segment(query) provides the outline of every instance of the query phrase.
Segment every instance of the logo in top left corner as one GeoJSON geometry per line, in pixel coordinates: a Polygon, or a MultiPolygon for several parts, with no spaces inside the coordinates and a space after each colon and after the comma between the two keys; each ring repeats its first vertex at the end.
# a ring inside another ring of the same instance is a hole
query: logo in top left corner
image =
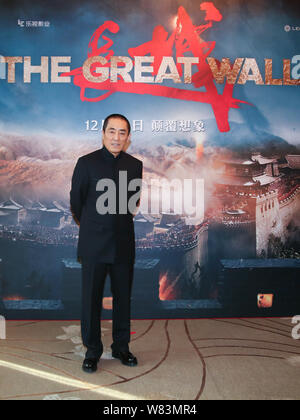
{"type": "Polygon", "coordinates": [[[6,340],[4,339],[6,339],[6,322],[5,317],[0,315],[0,339],[6,340]]]}

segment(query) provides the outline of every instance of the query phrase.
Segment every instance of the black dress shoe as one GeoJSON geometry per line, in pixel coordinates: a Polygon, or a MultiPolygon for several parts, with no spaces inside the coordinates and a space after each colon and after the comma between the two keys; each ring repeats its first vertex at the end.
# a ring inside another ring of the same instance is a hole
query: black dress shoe
{"type": "Polygon", "coordinates": [[[128,351],[112,351],[112,357],[120,359],[123,364],[127,366],[136,366],[138,363],[137,359],[133,354],[128,351]]]}
{"type": "Polygon", "coordinates": [[[83,371],[87,373],[92,373],[96,371],[97,369],[97,364],[99,361],[99,359],[95,358],[85,358],[83,362],[82,367],[83,371]]]}

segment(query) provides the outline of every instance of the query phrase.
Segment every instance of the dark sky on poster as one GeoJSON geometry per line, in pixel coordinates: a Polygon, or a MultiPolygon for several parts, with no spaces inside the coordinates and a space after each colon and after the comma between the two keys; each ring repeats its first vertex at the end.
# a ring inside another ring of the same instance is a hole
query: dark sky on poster
{"type": "MultiPolygon", "coordinates": [[[[199,6],[200,2],[187,0],[141,1],[130,0],[122,1],[113,0],[105,1],[44,1],[1,1],[1,22],[0,54],[4,56],[31,56],[32,64],[39,65],[41,56],[71,56],[71,69],[80,67],[87,58],[87,46],[94,31],[108,19],[119,23],[120,29],[113,37],[115,55],[129,56],[128,50],[150,40],[155,26],[161,24],[170,34],[174,28],[174,20],[179,6],[183,6],[196,25],[203,23],[204,15],[199,6]],[[48,21],[50,26],[41,28],[19,27],[18,19],[48,21]]],[[[94,132],[87,132],[85,120],[100,120],[112,112],[126,113],[130,120],[145,120],[145,131],[135,135],[133,141],[138,142],[151,133],[151,120],[159,119],[172,120],[176,119],[203,120],[208,121],[207,135],[219,135],[210,104],[180,101],[175,99],[123,93],[116,93],[103,101],[94,103],[82,102],[79,97],[79,88],[70,83],[66,84],[40,83],[40,75],[34,75],[30,84],[23,83],[23,66],[16,64],[16,83],[10,84],[0,79],[0,131],[30,134],[65,135],[81,139],[95,136],[94,132]]],[[[217,1],[213,3],[223,15],[222,21],[216,23],[202,35],[206,41],[216,41],[216,46],[210,55],[218,59],[228,57],[233,61],[238,57],[254,57],[264,78],[264,58],[273,59],[273,77],[282,78],[282,61],[300,54],[299,47],[300,30],[285,31],[285,25],[300,26],[300,16],[297,2],[256,0],[250,1],[235,0],[217,1]]],[[[284,139],[293,144],[299,144],[299,86],[260,86],[249,80],[245,85],[234,85],[234,97],[252,103],[252,107],[242,104],[239,109],[231,109],[229,113],[229,124],[239,123],[254,134],[262,130],[284,139]]],[[[222,133],[224,138],[230,133],[222,133]]],[[[218,85],[221,92],[223,87],[218,85]]]]}

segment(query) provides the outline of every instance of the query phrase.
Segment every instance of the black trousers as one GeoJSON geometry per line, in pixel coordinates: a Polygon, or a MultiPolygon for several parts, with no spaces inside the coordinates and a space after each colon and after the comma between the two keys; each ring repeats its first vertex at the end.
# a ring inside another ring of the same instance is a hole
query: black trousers
{"type": "Polygon", "coordinates": [[[87,349],[86,358],[100,358],[103,351],[103,345],[101,339],[101,316],[103,293],[106,278],[108,273],[111,281],[111,290],[113,298],[113,313],[112,311],[113,326],[112,335],[113,341],[111,348],[116,351],[120,350],[125,351],[129,349],[130,335],[130,323],[131,313],[130,304],[133,276],[133,269],[134,263],[112,263],[114,264],[86,261],[82,260],[82,297],[81,320],[81,331],[83,344],[87,349]]]}

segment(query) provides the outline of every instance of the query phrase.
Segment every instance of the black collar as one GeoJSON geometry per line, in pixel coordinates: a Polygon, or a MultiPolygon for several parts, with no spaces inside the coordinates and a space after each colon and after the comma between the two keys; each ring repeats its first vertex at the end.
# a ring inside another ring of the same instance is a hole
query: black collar
{"type": "Polygon", "coordinates": [[[118,160],[120,159],[123,152],[121,151],[116,158],[111,152],[109,152],[107,148],[103,145],[102,150],[101,148],[104,157],[107,159],[112,160],[118,160]]]}

